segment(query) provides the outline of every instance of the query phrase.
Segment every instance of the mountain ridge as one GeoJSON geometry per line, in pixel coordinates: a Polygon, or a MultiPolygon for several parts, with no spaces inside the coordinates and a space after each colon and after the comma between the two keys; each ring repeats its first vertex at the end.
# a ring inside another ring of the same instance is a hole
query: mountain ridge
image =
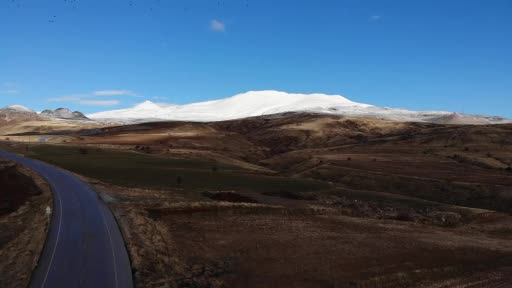
{"type": "Polygon", "coordinates": [[[204,122],[229,120],[289,112],[306,112],[347,116],[354,117],[364,117],[403,122],[422,122],[446,124],[472,124],[476,125],[491,124],[512,123],[511,119],[495,116],[461,114],[447,111],[416,111],[397,108],[381,107],[352,101],[340,95],[330,95],[317,93],[309,94],[288,93],[274,90],[264,90],[260,91],[250,91],[219,100],[213,100],[181,105],[157,103],[146,101],[129,108],[100,112],[87,115],[89,118],[100,121],[116,121],[141,122],[149,120],[188,121],[204,122]]]}
{"type": "Polygon", "coordinates": [[[85,115],[77,110],[73,112],[66,108],[59,108],[55,110],[45,110],[39,113],[20,105],[12,105],[1,109],[5,119],[22,119],[36,120],[40,118],[45,119],[108,122],[123,123],[137,123],[153,121],[179,121],[210,122],[231,120],[275,114],[290,113],[309,113],[368,118],[404,122],[421,122],[443,124],[454,124],[479,125],[512,123],[512,119],[496,116],[464,114],[446,111],[416,111],[399,108],[381,107],[352,101],[340,95],[332,95],[316,93],[308,94],[290,93],[272,90],[264,90],[260,91],[251,91],[239,94],[226,98],[180,105],[167,103],[157,103],[146,101],[137,104],[130,108],[106,111],[85,115]]]}
{"type": "Polygon", "coordinates": [[[48,118],[55,119],[76,120],[91,120],[88,118],[82,113],[78,111],[73,111],[73,112],[67,108],[58,108],[54,110],[47,109],[38,114],[40,115],[48,118]]]}

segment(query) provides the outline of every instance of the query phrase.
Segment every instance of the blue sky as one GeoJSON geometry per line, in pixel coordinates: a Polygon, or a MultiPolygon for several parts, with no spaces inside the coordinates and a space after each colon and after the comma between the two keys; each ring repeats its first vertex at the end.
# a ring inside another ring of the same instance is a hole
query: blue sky
{"type": "Polygon", "coordinates": [[[354,101],[384,106],[512,116],[512,1],[504,0],[373,0],[320,0],[316,1],[280,0],[199,1],[193,0],[1,0],[0,5],[0,106],[20,104],[39,110],[46,108],[68,107],[88,113],[125,107],[147,100],[158,102],[185,103],[222,98],[246,91],[272,89],[286,92],[340,94],[354,101]]]}

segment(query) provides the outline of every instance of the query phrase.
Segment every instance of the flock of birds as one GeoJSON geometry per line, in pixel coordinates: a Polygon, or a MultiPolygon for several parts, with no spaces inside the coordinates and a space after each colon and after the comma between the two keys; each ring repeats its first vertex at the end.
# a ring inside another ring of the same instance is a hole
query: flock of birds
{"type": "MultiPolygon", "coordinates": [[[[128,0],[127,3],[129,7],[135,7],[142,6],[141,3],[143,3],[146,7],[149,1],[145,0],[128,0]]],[[[160,0],[152,0],[148,8],[148,12],[153,12],[158,4],[160,4],[160,0]]],[[[78,7],[79,0],[62,0],[65,4],[72,5],[72,8],[75,9],[78,7]]],[[[14,5],[18,8],[23,8],[23,0],[11,0],[10,3],[14,5]]],[[[51,15],[47,22],[50,23],[57,23],[57,15],[51,15]]],[[[217,6],[223,6],[225,2],[222,0],[217,1],[217,6]]],[[[190,7],[185,5],[182,9],[186,12],[189,11],[190,7]]],[[[249,7],[249,1],[245,0],[244,3],[245,7],[249,7]]],[[[188,1],[183,1],[186,2],[188,1]]]]}

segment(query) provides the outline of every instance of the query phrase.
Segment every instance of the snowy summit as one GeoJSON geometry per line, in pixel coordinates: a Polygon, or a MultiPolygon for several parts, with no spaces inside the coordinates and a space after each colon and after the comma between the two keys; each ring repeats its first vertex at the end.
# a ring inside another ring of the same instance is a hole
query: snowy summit
{"type": "MultiPolygon", "coordinates": [[[[354,102],[340,95],[312,94],[299,94],[268,90],[263,91],[252,91],[219,100],[201,102],[183,105],[161,104],[148,101],[139,104],[131,108],[101,112],[87,115],[91,119],[106,121],[129,121],[162,120],[195,121],[199,122],[228,120],[287,112],[305,112],[330,114],[360,117],[368,117],[398,121],[427,122],[444,122],[453,117],[454,113],[442,111],[415,111],[382,107],[354,102]]],[[[509,122],[509,120],[499,117],[492,117],[476,115],[469,117],[457,117],[457,119],[466,119],[477,122],[468,124],[484,124],[509,122]]]]}

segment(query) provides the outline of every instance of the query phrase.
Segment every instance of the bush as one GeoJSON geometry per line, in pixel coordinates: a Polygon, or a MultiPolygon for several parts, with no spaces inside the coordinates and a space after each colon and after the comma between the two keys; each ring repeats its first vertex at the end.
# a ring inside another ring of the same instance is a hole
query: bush
{"type": "Polygon", "coordinates": [[[428,148],[423,150],[423,154],[431,154],[435,153],[435,149],[432,148],[428,148]]]}
{"type": "Polygon", "coordinates": [[[212,200],[229,202],[236,203],[258,203],[258,201],[247,196],[238,194],[239,193],[231,192],[220,192],[214,193],[206,191],[201,194],[205,197],[212,199],[212,200]]]}
{"type": "Polygon", "coordinates": [[[299,200],[312,201],[317,200],[317,197],[314,195],[301,193],[299,192],[295,192],[284,190],[280,190],[276,191],[273,191],[260,193],[263,195],[269,196],[278,197],[295,200],[299,200]]]}
{"type": "Polygon", "coordinates": [[[400,221],[402,221],[411,222],[415,220],[414,218],[414,214],[412,212],[408,211],[402,211],[397,214],[394,219],[400,221]]]}

